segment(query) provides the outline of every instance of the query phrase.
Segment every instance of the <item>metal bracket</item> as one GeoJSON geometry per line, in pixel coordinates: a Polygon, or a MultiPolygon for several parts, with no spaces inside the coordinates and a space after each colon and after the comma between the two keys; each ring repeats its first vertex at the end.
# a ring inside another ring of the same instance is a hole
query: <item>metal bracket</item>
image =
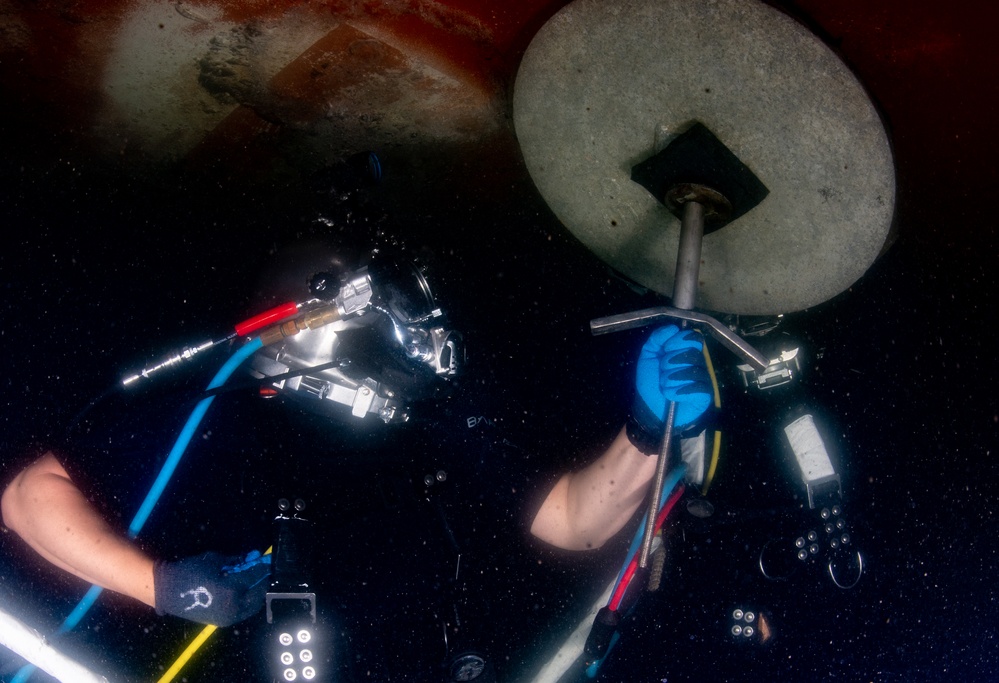
{"type": "Polygon", "coordinates": [[[666,306],[660,306],[595,319],[590,322],[591,333],[597,335],[642,327],[669,319],[676,319],[696,324],[704,328],[725,347],[761,371],[766,370],[770,362],[768,358],[746,342],[721,322],[711,316],[694,311],[666,306]]]}
{"type": "Polygon", "coordinates": [[[302,603],[308,603],[308,611],[312,623],[316,623],[317,618],[316,603],[316,594],[313,592],[304,593],[294,592],[268,592],[265,597],[267,623],[274,623],[274,616],[272,608],[272,602],[277,601],[296,601],[302,603]]]}

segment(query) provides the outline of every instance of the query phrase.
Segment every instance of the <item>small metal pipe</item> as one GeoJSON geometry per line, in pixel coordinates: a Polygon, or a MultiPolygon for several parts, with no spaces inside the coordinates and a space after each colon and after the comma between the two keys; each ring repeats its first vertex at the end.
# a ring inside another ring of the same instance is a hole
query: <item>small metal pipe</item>
{"type": "Polygon", "coordinates": [[[674,284],[673,303],[676,308],[690,310],[695,307],[697,293],[701,248],[704,232],[704,205],[695,201],[688,201],[684,205],[678,249],[674,284]]]}

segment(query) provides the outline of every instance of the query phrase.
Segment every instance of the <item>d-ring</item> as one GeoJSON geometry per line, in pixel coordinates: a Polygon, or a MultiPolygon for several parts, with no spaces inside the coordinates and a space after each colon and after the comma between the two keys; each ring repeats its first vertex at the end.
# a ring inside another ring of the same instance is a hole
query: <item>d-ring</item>
{"type": "Polygon", "coordinates": [[[761,549],[758,560],[758,565],[763,576],[767,579],[774,581],[783,581],[788,579],[796,572],[799,562],[795,562],[792,555],[790,562],[784,557],[785,553],[779,553],[775,561],[771,553],[769,562],[767,558],[768,550],[779,544],[779,541],[769,540],[761,549]],[[768,572],[768,565],[770,569],[768,572]]]}
{"type": "Polygon", "coordinates": [[[838,580],[833,566],[834,558],[830,559],[827,565],[828,572],[833,583],[838,587],[845,590],[850,589],[856,586],[863,574],[864,568],[862,556],[859,551],[855,551],[857,572],[856,577],[851,583],[845,584],[838,580]]]}

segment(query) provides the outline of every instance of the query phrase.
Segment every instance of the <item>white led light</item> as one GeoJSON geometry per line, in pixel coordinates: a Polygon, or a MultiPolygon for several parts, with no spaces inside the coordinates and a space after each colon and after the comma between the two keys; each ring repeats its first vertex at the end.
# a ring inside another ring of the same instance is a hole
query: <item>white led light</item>
{"type": "Polygon", "coordinates": [[[308,666],[303,668],[302,672],[303,678],[307,680],[313,680],[316,676],[316,671],[312,666],[308,666]]]}
{"type": "Polygon", "coordinates": [[[292,681],[296,680],[297,676],[297,672],[291,668],[287,668],[283,673],[285,681],[292,681]]]}
{"type": "Polygon", "coordinates": [[[286,646],[291,645],[293,641],[293,636],[289,633],[282,633],[278,635],[278,640],[280,644],[286,646]]]}
{"type": "Polygon", "coordinates": [[[303,649],[299,654],[300,660],[303,662],[310,662],[313,657],[313,653],[307,649],[303,649]]]}
{"type": "Polygon", "coordinates": [[[311,640],[312,636],[311,632],[306,629],[301,629],[297,634],[298,641],[302,643],[307,643],[311,640]]]}
{"type": "Polygon", "coordinates": [[[280,656],[280,660],[283,665],[290,666],[294,661],[294,657],[291,652],[282,652],[280,656]]]}

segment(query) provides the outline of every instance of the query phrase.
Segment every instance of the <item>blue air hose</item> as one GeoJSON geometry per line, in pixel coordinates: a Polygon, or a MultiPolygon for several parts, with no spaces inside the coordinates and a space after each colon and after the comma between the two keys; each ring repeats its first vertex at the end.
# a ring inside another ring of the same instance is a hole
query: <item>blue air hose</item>
{"type": "MultiPolygon", "coordinates": [[[[128,528],[128,538],[135,540],[161,496],[202,420],[215,397],[211,395],[201,400],[195,407],[184,426],[153,484],[128,528]]],[[[221,387],[244,361],[263,346],[260,338],[255,338],[241,347],[233,354],[216,374],[207,387],[208,391],[221,387]]],[[[104,588],[93,584],[85,595],[63,622],[57,631],[59,635],[75,628],[96,601],[104,588]]],[[[34,672],[35,667],[29,664],[21,668],[10,683],[25,683],[34,672]]]]}
{"type": "MultiPolygon", "coordinates": [[[[144,525],[174,472],[199,425],[215,397],[211,395],[201,400],[195,407],[182,430],[158,476],[129,526],[128,535],[130,539],[134,539],[144,525]]],[[[207,388],[208,391],[221,387],[241,364],[262,346],[261,338],[256,338],[243,346],[234,353],[217,373],[207,388]]]]}

